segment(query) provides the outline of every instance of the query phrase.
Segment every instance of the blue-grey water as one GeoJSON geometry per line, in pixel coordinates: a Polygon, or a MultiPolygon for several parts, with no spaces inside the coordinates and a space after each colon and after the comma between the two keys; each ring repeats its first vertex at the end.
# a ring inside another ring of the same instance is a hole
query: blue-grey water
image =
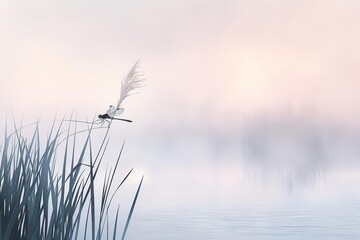
{"type": "Polygon", "coordinates": [[[128,233],[127,240],[157,240],[161,239],[174,240],[183,240],[187,239],[208,240],[214,239],[233,240],[241,239],[252,240],[280,240],[284,239],[331,240],[355,240],[360,239],[360,201],[354,199],[353,201],[325,204],[293,204],[285,206],[281,204],[258,207],[227,207],[205,206],[191,206],[186,208],[144,212],[135,214],[128,233]]]}

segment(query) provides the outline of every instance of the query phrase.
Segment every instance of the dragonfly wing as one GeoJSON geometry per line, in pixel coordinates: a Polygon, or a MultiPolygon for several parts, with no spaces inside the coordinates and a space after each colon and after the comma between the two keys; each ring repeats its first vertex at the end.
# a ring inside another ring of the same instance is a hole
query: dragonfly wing
{"type": "Polygon", "coordinates": [[[108,116],[113,116],[115,114],[116,108],[115,107],[111,105],[107,111],[106,114],[110,115],[108,116]]]}
{"type": "Polygon", "coordinates": [[[114,113],[113,117],[114,116],[118,116],[124,112],[124,108],[118,108],[114,113]]]}

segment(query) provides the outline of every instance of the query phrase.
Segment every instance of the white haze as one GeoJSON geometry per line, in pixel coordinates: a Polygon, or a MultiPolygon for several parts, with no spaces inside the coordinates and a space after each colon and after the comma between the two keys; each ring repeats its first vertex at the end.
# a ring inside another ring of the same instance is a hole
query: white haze
{"type": "Polygon", "coordinates": [[[267,201],[285,196],[315,196],[330,201],[328,196],[337,197],[352,196],[358,179],[359,111],[358,107],[360,86],[358,66],[360,62],[359,54],[360,26],[359,3],[355,1],[266,1],[204,0],[175,2],[162,0],[150,1],[96,1],[66,1],[59,2],[41,1],[0,1],[0,95],[2,120],[13,111],[17,120],[24,114],[24,123],[32,122],[39,118],[46,120],[76,111],[79,119],[92,118],[117,100],[121,79],[138,58],[146,79],[146,86],[124,102],[124,117],[134,120],[133,124],[117,123],[112,130],[114,154],[126,137],[123,172],[133,166],[138,169],[132,187],[136,186],[136,181],[142,174],[146,174],[139,207],[150,207],[198,202],[230,203],[235,204],[267,201]]]}

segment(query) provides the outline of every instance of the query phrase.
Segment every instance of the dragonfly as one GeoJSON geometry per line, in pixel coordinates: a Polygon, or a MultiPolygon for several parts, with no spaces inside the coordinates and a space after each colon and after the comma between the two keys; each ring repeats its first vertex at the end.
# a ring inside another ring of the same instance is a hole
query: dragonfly
{"type": "Polygon", "coordinates": [[[124,112],[124,108],[116,107],[115,107],[112,105],[110,105],[109,109],[103,114],[99,114],[98,117],[100,121],[101,124],[103,124],[106,122],[110,123],[110,120],[117,120],[129,122],[132,122],[132,120],[120,118],[117,118],[115,117],[120,115],[124,112]]]}

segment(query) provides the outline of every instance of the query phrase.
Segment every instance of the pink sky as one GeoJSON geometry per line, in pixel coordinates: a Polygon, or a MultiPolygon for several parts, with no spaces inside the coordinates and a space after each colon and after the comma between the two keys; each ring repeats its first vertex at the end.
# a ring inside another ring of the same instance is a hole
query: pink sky
{"type": "Polygon", "coordinates": [[[141,2],[143,1],[95,3],[86,6],[72,2],[52,4],[40,1],[36,3],[2,2],[0,15],[1,36],[0,52],[2,95],[7,91],[13,96],[10,101],[18,112],[30,107],[40,114],[48,111],[49,107],[67,112],[71,109],[82,109],[91,114],[95,111],[100,111],[116,99],[120,80],[138,57],[146,74],[148,86],[139,97],[130,100],[132,114],[154,118],[160,113],[170,121],[185,115],[201,122],[206,113],[215,118],[230,114],[234,117],[260,110],[291,106],[300,111],[307,108],[315,108],[320,113],[334,117],[341,115],[346,119],[358,117],[360,112],[356,107],[360,85],[358,68],[360,31],[358,11],[360,4],[355,1],[266,1],[184,1],[175,4],[164,1],[141,2]]]}

